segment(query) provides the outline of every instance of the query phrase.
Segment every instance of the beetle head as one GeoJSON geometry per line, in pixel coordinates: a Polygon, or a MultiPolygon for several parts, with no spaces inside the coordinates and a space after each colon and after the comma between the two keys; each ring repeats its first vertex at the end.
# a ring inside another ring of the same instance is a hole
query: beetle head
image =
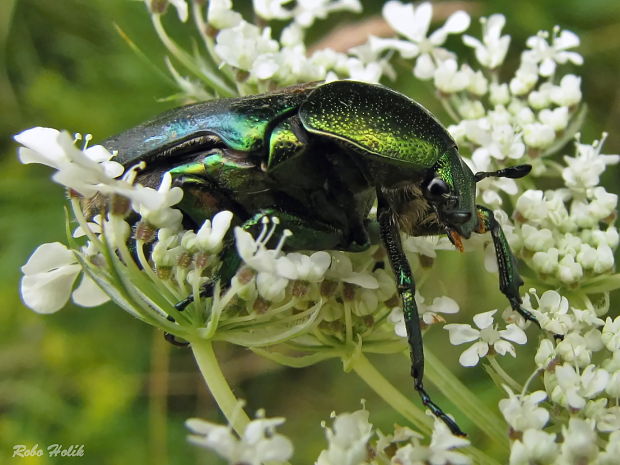
{"type": "Polygon", "coordinates": [[[461,238],[469,238],[472,233],[479,230],[479,221],[476,204],[476,183],[487,177],[498,177],[519,178],[529,174],[531,165],[520,165],[491,172],[478,172],[474,174],[458,153],[455,145],[443,153],[432,168],[428,169],[423,178],[395,184],[391,187],[383,187],[382,192],[389,201],[390,207],[403,231],[414,236],[439,234],[446,233],[455,246],[462,250],[461,238]]]}
{"type": "Polygon", "coordinates": [[[462,250],[461,236],[467,238],[478,229],[478,218],[476,212],[476,183],[487,177],[521,178],[529,173],[531,169],[531,165],[520,165],[491,172],[481,172],[473,173],[454,148],[441,156],[435,168],[422,185],[423,195],[436,212],[438,222],[444,227],[447,234],[456,247],[462,250]]]}
{"type": "Polygon", "coordinates": [[[460,236],[468,238],[477,226],[475,199],[475,176],[459,155],[457,149],[453,147],[440,156],[434,168],[428,175],[422,184],[423,195],[437,215],[437,221],[457,247],[461,248],[460,241],[460,236]]]}

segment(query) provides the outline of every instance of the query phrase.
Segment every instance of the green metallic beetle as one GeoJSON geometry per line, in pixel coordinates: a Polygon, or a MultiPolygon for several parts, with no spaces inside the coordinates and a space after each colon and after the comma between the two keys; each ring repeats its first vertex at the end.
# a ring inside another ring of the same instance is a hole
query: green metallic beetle
{"type": "MultiPolygon", "coordinates": [[[[223,209],[232,211],[244,229],[255,231],[264,216],[277,216],[283,226],[294,233],[286,242],[288,250],[325,250],[362,251],[381,239],[387,251],[402,302],[411,354],[414,385],[426,406],[447,424],[454,434],[463,435],[457,424],[433,402],[423,387],[424,357],[418,310],[414,299],[415,283],[401,244],[400,231],[416,236],[446,234],[457,248],[462,249],[461,238],[469,238],[472,233],[491,232],[498,261],[500,288],[514,309],[527,319],[536,321],[522,306],[518,288],[522,285],[515,261],[501,228],[489,209],[475,204],[476,182],[487,176],[522,177],[530,171],[530,165],[523,165],[494,172],[473,173],[459,156],[456,144],[444,127],[422,106],[405,96],[383,86],[351,81],[337,81],[329,83],[313,83],[290,87],[266,94],[205,102],[178,108],[103,142],[104,146],[119,153],[117,160],[127,166],[146,161],[146,168],[137,179],[139,183],[157,187],[163,174],[170,170],[175,184],[183,188],[184,198],[180,207],[188,227],[194,227],[223,209]],[[375,200],[377,204],[377,220],[368,217],[375,200]]],[[[232,241],[223,251],[219,279],[227,284],[239,267],[240,261],[232,241]]],[[[213,290],[205,287],[205,296],[213,290]]],[[[188,298],[179,308],[190,303],[188,298]]]]}

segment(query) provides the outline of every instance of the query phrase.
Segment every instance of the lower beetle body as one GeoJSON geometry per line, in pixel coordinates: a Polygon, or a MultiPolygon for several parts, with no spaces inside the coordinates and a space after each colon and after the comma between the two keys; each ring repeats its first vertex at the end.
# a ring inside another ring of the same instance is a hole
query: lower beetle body
{"type": "MultiPolygon", "coordinates": [[[[454,421],[432,402],[423,385],[424,356],[413,277],[401,245],[400,231],[415,235],[447,234],[457,248],[462,248],[461,239],[475,233],[491,232],[497,254],[501,290],[508,298],[513,308],[529,319],[534,319],[520,304],[519,287],[522,283],[516,269],[516,263],[501,229],[490,210],[475,204],[475,182],[487,176],[521,177],[530,170],[526,165],[491,173],[472,173],[459,155],[455,143],[442,125],[426,110],[411,99],[382,86],[349,81],[336,81],[328,84],[314,83],[284,89],[268,94],[207,102],[178,108],[103,142],[108,149],[118,151],[118,161],[128,167],[144,160],[146,167],[137,181],[156,188],[165,172],[172,173],[175,184],[183,188],[184,197],[180,207],[188,227],[195,227],[221,210],[231,210],[241,228],[255,232],[264,216],[277,216],[283,226],[294,233],[286,241],[288,250],[327,250],[360,251],[379,241],[385,246],[395,277],[398,292],[402,301],[412,358],[414,385],[425,405],[446,423],[454,434],[463,434],[454,421]],[[378,205],[376,218],[368,218],[374,202],[378,205]]],[[[223,251],[223,263],[219,278],[225,282],[230,280],[241,262],[231,242],[223,251]]]]}

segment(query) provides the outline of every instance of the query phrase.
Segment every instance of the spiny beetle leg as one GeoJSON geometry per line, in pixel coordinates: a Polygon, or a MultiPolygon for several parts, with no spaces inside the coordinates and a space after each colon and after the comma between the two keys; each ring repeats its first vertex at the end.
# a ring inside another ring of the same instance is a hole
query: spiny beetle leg
{"type": "Polygon", "coordinates": [[[499,286],[502,293],[506,296],[510,303],[511,307],[526,319],[533,322],[540,327],[540,324],[532,313],[521,306],[522,301],[520,296],[519,289],[523,282],[518,272],[516,259],[513,254],[510,248],[501,226],[494,217],[493,212],[484,206],[477,205],[478,227],[476,232],[481,233],[490,232],[493,240],[499,272],[499,286]]]}
{"type": "Polygon", "coordinates": [[[423,405],[429,408],[434,415],[442,420],[448,427],[453,435],[460,436],[466,436],[466,433],[464,433],[452,418],[451,418],[436,405],[431,399],[422,386],[420,386],[415,388],[420,395],[423,405]]]}
{"type": "Polygon", "coordinates": [[[423,344],[419,318],[419,314],[415,300],[415,284],[408,261],[402,249],[399,230],[396,221],[390,208],[382,193],[377,189],[378,203],[378,218],[381,236],[397,281],[397,290],[401,298],[412,362],[411,374],[414,379],[414,386],[424,405],[430,409],[435,416],[443,421],[454,435],[465,436],[465,434],[451,418],[438,406],[433,402],[423,386],[424,362],[423,344]]]}

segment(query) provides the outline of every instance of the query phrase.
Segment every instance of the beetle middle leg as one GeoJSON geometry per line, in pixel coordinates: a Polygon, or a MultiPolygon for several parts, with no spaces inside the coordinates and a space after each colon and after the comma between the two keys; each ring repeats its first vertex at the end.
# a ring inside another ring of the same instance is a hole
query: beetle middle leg
{"type": "Polygon", "coordinates": [[[422,336],[420,325],[418,309],[415,300],[415,284],[410,266],[402,248],[399,229],[395,218],[385,198],[378,188],[377,192],[378,202],[378,210],[377,215],[379,223],[381,236],[397,281],[397,290],[401,298],[412,362],[411,373],[414,380],[414,387],[419,394],[424,405],[430,409],[432,413],[446,424],[454,435],[465,436],[465,434],[453,420],[437,405],[433,402],[423,386],[424,362],[424,354],[422,336]]]}
{"type": "Polygon", "coordinates": [[[506,296],[510,303],[511,307],[526,319],[535,323],[540,327],[540,324],[532,313],[521,306],[522,300],[519,291],[519,289],[523,282],[518,272],[516,260],[510,248],[506,238],[500,225],[495,218],[491,210],[483,206],[477,205],[478,227],[476,231],[478,233],[490,232],[492,237],[495,250],[499,273],[499,283],[500,291],[506,296]]]}

